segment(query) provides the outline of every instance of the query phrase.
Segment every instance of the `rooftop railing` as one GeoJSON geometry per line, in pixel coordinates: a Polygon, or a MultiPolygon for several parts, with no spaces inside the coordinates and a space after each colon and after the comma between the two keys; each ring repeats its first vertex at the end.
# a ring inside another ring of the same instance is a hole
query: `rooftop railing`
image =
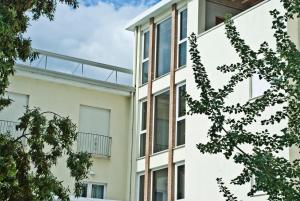
{"type": "Polygon", "coordinates": [[[22,135],[22,131],[21,130],[17,130],[16,127],[19,123],[17,122],[2,120],[0,120],[0,133],[3,134],[8,134],[10,135],[14,138],[16,138],[22,135]]]}
{"type": "Polygon", "coordinates": [[[132,73],[133,73],[131,69],[110,65],[78,58],[59,54],[38,49],[34,49],[35,52],[39,53],[39,58],[31,62],[29,61],[24,62],[20,61],[17,62],[17,65],[20,65],[28,67],[42,69],[62,73],[70,75],[82,77],[107,82],[114,84],[124,85],[131,86],[132,80],[132,73]]]}
{"type": "Polygon", "coordinates": [[[77,142],[77,151],[80,152],[87,152],[91,154],[96,155],[107,157],[110,157],[111,155],[111,147],[112,139],[111,137],[97,134],[80,132],[78,133],[77,142]]]}

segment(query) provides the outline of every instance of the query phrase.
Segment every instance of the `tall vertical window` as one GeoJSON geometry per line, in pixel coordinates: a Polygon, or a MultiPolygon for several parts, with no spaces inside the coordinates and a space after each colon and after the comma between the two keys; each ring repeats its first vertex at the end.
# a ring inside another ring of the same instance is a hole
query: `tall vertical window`
{"type": "Polygon", "coordinates": [[[138,197],[138,201],[144,201],[144,178],[145,176],[144,175],[140,175],[139,178],[139,189],[138,193],[139,191],[138,197]]]}
{"type": "Polygon", "coordinates": [[[167,201],[168,197],[167,189],[168,187],[167,181],[168,175],[168,169],[162,169],[153,172],[153,180],[152,197],[152,201],[167,201]]]}
{"type": "Polygon", "coordinates": [[[156,77],[159,77],[170,72],[171,52],[171,18],[168,18],[168,19],[164,21],[157,25],[157,34],[156,53],[156,77]]]}
{"type": "Polygon", "coordinates": [[[149,57],[149,46],[150,36],[149,31],[147,31],[143,33],[143,39],[142,62],[142,69],[141,80],[142,84],[144,84],[148,82],[148,73],[149,57]]]}
{"type": "Polygon", "coordinates": [[[154,101],[155,105],[154,128],[154,138],[153,147],[154,153],[168,149],[169,121],[169,91],[163,93],[156,96],[155,97],[154,101]]]}
{"type": "Polygon", "coordinates": [[[178,46],[178,68],[182,67],[186,65],[187,55],[187,9],[183,9],[185,10],[180,11],[178,16],[179,18],[179,29],[178,46]]]}
{"type": "Polygon", "coordinates": [[[177,108],[176,127],[177,127],[176,131],[177,135],[176,140],[176,145],[179,146],[185,144],[185,127],[186,109],[186,101],[185,97],[186,89],[186,85],[179,85],[177,88],[177,108]]]}
{"type": "Polygon", "coordinates": [[[141,103],[141,107],[140,120],[140,130],[139,141],[140,139],[139,148],[139,156],[141,157],[145,156],[146,137],[146,129],[147,121],[146,123],[147,115],[147,102],[145,101],[141,103]]]}
{"type": "Polygon", "coordinates": [[[176,193],[176,200],[181,200],[185,198],[185,165],[179,165],[181,166],[177,166],[177,176],[176,193]]]}

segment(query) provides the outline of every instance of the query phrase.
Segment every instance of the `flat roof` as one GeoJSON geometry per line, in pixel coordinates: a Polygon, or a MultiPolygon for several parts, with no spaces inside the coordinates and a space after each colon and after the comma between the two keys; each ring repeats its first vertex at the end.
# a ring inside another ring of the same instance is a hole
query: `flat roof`
{"type": "Polygon", "coordinates": [[[135,27],[143,24],[147,23],[150,18],[153,17],[154,17],[160,14],[173,5],[171,4],[173,4],[178,2],[182,0],[163,0],[148,9],[130,21],[126,26],[126,30],[130,31],[134,31],[135,27]]]}

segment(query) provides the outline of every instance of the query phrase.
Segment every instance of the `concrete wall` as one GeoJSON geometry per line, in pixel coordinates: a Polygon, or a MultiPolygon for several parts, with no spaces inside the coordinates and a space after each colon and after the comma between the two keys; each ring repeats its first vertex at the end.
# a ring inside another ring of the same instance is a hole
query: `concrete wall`
{"type": "MultiPolygon", "coordinates": [[[[61,84],[44,80],[34,79],[27,77],[15,76],[10,79],[11,83],[7,91],[29,95],[29,107],[39,107],[44,111],[51,111],[59,114],[63,116],[69,116],[78,126],[79,120],[79,113],[80,105],[84,105],[94,107],[107,109],[111,110],[110,117],[109,134],[112,138],[111,157],[109,158],[94,157],[93,160],[94,163],[91,169],[95,174],[86,180],[90,182],[103,183],[107,184],[107,199],[118,200],[124,201],[128,199],[128,193],[129,163],[130,157],[129,153],[130,125],[130,97],[128,96],[112,94],[84,88],[76,87],[71,85],[61,84]]],[[[61,158],[57,166],[53,170],[59,179],[63,180],[65,185],[73,186],[74,182],[70,177],[68,171],[65,166],[65,158],[61,158]]]]}
{"type": "MultiPolygon", "coordinates": [[[[187,116],[186,129],[186,157],[185,161],[186,165],[186,200],[210,200],[219,201],[224,200],[217,187],[216,178],[221,176],[229,185],[229,180],[237,176],[242,168],[230,161],[225,160],[224,155],[206,155],[200,154],[198,149],[196,149],[196,144],[200,142],[207,142],[207,131],[212,123],[204,116],[197,115],[187,116]]],[[[216,70],[216,67],[220,65],[235,63],[240,60],[225,35],[224,24],[199,35],[198,42],[203,64],[204,64],[212,81],[212,85],[217,88],[223,86],[229,78],[225,76],[216,70]]],[[[248,45],[255,50],[258,49],[260,44],[267,40],[272,47],[274,47],[273,31],[271,29],[271,18],[268,11],[274,8],[281,9],[280,2],[276,0],[266,1],[258,7],[257,6],[246,11],[237,16],[235,20],[236,26],[248,45]]],[[[244,103],[250,99],[250,88],[248,80],[238,86],[235,91],[228,99],[228,103],[235,103],[237,102],[244,103]]],[[[188,61],[187,88],[187,92],[195,98],[199,98],[199,92],[196,87],[193,77],[192,64],[190,60],[188,61]]],[[[242,187],[234,186],[233,193],[243,200],[266,200],[266,196],[258,196],[251,198],[245,196],[250,189],[250,184],[242,187]]],[[[280,125],[272,130],[276,131],[284,125],[280,125]]],[[[190,27],[190,32],[197,28],[190,27]]],[[[275,108],[269,110],[274,112],[275,108]]],[[[283,154],[287,156],[286,150],[283,154]]],[[[248,129],[252,131],[253,127],[248,129]]]]}

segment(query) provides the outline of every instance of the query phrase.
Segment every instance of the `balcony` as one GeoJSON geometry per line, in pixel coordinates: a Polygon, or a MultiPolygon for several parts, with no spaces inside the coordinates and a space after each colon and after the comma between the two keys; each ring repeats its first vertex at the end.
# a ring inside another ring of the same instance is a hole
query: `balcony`
{"type": "Polygon", "coordinates": [[[77,151],[80,152],[87,152],[94,155],[99,156],[110,157],[111,155],[111,147],[112,139],[111,137],[97,134],[80,132],[78,133],[77,142],[77,151]]]}
{"type": "Polygon", "coordinates": [[[16,138],[22,135],[22,131],[21,130],[17,130],[16,127],[19,123],[17,122],[2,120],[0,120],[0,133],[3,134],[8,134],[10,135],[14,138],[16,138]]]}

